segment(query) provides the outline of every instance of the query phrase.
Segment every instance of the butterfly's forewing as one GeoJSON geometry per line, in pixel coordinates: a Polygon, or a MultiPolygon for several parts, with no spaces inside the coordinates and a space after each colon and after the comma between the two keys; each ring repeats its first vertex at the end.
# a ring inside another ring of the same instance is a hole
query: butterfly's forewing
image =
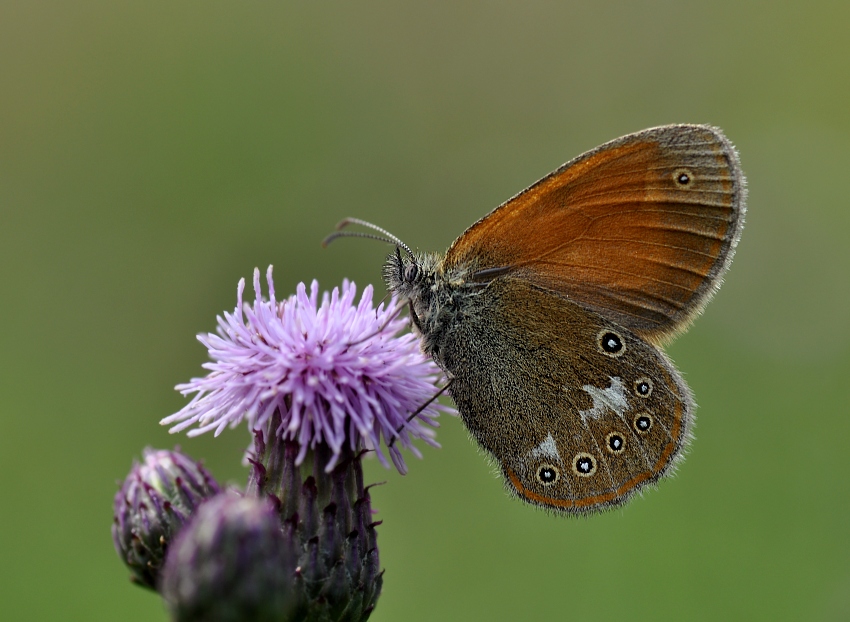
{"type": "Polygon", "coordinates": [[[677,125],[651,129],[617,139],[579,157],[550,174],[474,224],[448,249],[445,268],[467,265],[485,275],[500,267],[551,290],[562,293],[642,336],[657,342],[683,328],[711,297],[734,252],[743,222],[745,186],[735,150],[719,130],[707,126],[677,125]]]}
{"type": "Polygon", "coordinates": [[[512,490],[528,502],[568,513],[587,513],[622,503],[633,493],[662,476],[674,464],[688,438],[693,403],[685,383],[661,352],[624,328],[575,303],[526,281],[508,276],[494,280],[467,302],[465,313],[474,314],[478,321],[457,323],[444,344],[440,356],[454,379],[450,391],[469,430],[482,446],[496,458],[512,490]]]}

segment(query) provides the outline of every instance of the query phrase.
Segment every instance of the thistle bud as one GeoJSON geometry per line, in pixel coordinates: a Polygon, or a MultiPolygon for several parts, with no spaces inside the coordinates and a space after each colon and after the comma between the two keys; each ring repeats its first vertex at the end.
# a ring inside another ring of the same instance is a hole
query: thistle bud
{"type": "Polygon", "coordinates": [[[270,500],[224,493],[205,503],[180,534],[170,551],[164,568],[161,591],[175,622],[240,622],[245,621],[272,622],[307,619],[297,612],[299,602],[295,595],[294,554],[282,530],[275,504],[270,500]]]}
{"type": "Polygon", "coordinates": [[[219,486],[210,474],[199,464],[177,451],[146,449],[143,453],[143,464],[135,463],[114,500],[113,540],[118,554],[132,572],[131,580],[141,586],[157,590],[160,572],[169,545],[197,507],[205,500],[220,492],[219,486]]]}

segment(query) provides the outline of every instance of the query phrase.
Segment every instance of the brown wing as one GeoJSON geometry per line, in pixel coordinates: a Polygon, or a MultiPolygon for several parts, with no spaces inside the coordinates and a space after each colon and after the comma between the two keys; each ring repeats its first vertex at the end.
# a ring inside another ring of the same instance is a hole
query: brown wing
{"type": "Polygon", "coordinates": [[[447,253],[445,267],[470,265],[484,277],[502,267],[539,285],[564,294],[642,336],[658,342],[684,328],[713,294],[733,255],[742,228],[745,205],[745,182],[734,147],[717,128],[693,125],[674,125],[651,129],[617,139],[572,160],[481,219],[456,240],[447,253]]]}
{"type": "Polygon", "coordinates": [[[466,426],[482,447],[498,460],[510,489],[530,503],[566,513],[588,513],[621,504],[639,489],[659,479],[674,465],[688,439],[693,405],[687,385],[662,353],[626,329],[581,306],[523,280],[509,277],[495,279],[473,299],[467,299],[464,314],[474,319],[456,323],[441,347],[441,361],[454,378],[450,390],[466,426]]]}

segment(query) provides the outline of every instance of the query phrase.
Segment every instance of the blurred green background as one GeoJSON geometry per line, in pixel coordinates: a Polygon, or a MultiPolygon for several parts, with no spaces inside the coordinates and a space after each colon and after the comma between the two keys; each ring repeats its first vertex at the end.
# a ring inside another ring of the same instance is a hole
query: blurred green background
{"type": "Polygon", "coordinates": [[[378,283],[386,247],[348,240],[323,250],[318,244],[340,218],[353,215],[379,223],[421,250],[442,250],[479,216],[578,153],[630,131],[673,122],[713,123],[737,144],[750,185],[748,225],[724,288],[692,330],[669,349],[700,401],[695,445],[677,476],[620,510],[582,521],[553,517],[510,499],[456,419],[443,419],[441,451],[427,448],[404,479],[369,462],[367,476],[389,484],[374,490],[386,587],[372,620],[836,620],[850,620],[850,472],[848,398],[850,371],[850,189],[850,3],[837,2],[431,2],[47,2],[29,0],[0,2],[0,418],[0,618],[7,620],[167,620],[159,598],[131,585],[113,549],[110,533],[112,494],[143,446],[181,446],[225,481],[245,481],[240,459],[249,437],[244,428],[198,439],[170,436],[157,422],[186,402],[172,387],[199,374],[207,353],[193,335],[214,329],[216,313],[234,308],[237,279],[273,263],[278,292],[292,291],[298,281],[378,283]]]}

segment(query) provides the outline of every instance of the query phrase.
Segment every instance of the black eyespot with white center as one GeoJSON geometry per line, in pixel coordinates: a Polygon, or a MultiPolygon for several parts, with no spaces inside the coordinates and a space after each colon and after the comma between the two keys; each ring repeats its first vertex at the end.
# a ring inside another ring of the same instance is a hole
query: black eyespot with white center
{"type": "Polygon", "coordinates": [[[633,420],[633,429],[639,434],[646,434],[651,430],[654,423],[654,420],[651,414],[647,412],[642,412],[635,416],[633,420]]]}
{"type": "Polygon", "coordinates": [[[575,474],[581,477],[589,477],[595,474],[597,467],[597,462],[595,457],[587,453],[580,453],[575,456],[572,465],[572,467],[575,474]]]}
{"type": "Polygon", "coordinates": [[[634,382],[634,392],[638,397],[647,398],[653,393],[654,385],[651,379],[647,377],[642,377],[634,382]]]}
{"type": "Polygon", "coordinates": [[[626,350],[625,342],[619,334],[608,329],[603,329],[597,336],[597,345],[600,351],[607,356],[614,357],[620,357],[626,350]]]}
{"type": "Polygon", "coordinates": [[[616,431],[607,434],[605,442],[605,447],[611,454],[620,454],[625,448],[625,439],[623,435],[616,431]]]}
{"type": "Polygon", "coordinates": [[[691,185],[694,180],[694,176],[690,170],[682,168],[684,169],[679,169],[674,172],[673,178],[677,186],[681,188],[685,188],[691,185]]]}
{"type": "Polygon", "coordinates": [[[551,485],[558,481],[560,474],[558,468],[550,464],[543,464],[537,469],[536,476],[538,481],[545,486],[551,485]]]}

